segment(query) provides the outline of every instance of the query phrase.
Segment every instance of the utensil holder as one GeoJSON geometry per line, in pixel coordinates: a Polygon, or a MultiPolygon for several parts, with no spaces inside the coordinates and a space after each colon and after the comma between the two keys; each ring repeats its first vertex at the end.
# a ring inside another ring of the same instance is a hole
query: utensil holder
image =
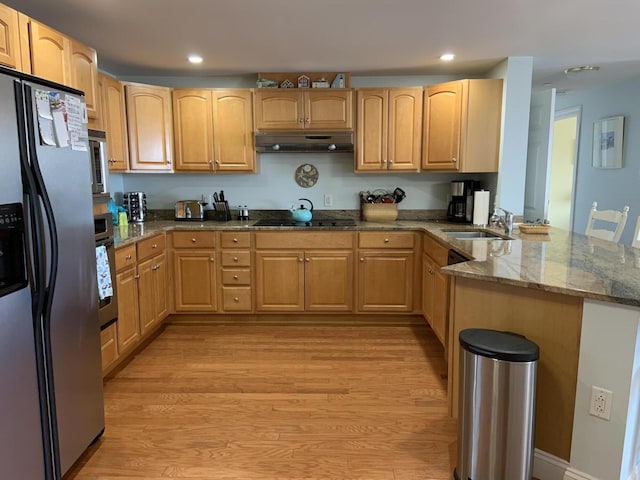
{"type": "Polygon", "coordinates": [[[397,220],[398,212],[397,204],[393,203],[377,203],[373,204],[369,203],[362,204],[363,220],[371,222],[391,222],[397,220]]]}
{"type": "Polygon", "coordinates": [[[231,214],[228,203],[227,201],[214,201],[213,204],[214,210],[207,210],[207,218],[215,221],[226,222],[231,220],[231,214]]]}

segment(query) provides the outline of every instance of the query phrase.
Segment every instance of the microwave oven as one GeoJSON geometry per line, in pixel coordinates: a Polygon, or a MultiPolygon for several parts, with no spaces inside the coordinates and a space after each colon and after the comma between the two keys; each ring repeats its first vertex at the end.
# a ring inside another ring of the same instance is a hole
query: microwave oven
{"type": "Polygon", "coordinates": [[[89,129],[88,132],[88,138],[91,164],[92,186],[92,191],[94,194],[101,193],[105,193],[109,192],[108,183],[108,167],[106,147],[106,136],[105,132],[89,129]]]}

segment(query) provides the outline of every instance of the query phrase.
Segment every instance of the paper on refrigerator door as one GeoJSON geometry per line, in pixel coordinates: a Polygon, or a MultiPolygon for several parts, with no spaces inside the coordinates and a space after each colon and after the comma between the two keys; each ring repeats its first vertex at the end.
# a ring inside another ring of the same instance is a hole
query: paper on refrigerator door
{"type": "Polygon", "coordinates": [[[72,150],[81,151],[88,151],[88,145],[87,132],[83,122],[83,101],[78,97],[70,95],[65,96],[65,102],[67,118],[67,124],[70,140],[70,145],[72,150]]]}
{"type": "Polygon", "coordinates": [[[52,115],[48,91],[40,90],[35,90],[34,94],[36,102],[36,107],[41,144],[52,146],[57,146],[53,125],[53,117],[52,115]]]}

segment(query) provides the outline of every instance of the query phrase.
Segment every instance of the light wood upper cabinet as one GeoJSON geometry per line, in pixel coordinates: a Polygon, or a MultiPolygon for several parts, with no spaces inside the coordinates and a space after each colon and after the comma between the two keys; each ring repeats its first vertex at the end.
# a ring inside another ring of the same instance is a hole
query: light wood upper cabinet
{"type": "Polygon", "coordinates": [[[18,18],[18,12],[0,3],[0,64],[22,71],[22,63],[20,45],[20,40],[18,18]]]}
{"type": "Polygon", "coordinates": [[[129,155],[127,135],[124,90],[122,83],[110,76],[99,73],[99,83],[101,92],[103,121],[103,127],[106,131],[108,167],[110,171],[126,171],[129,167],[129,155]]]}
{"type": "Polygon", "coordinates": [[[424,128],[422,170],[428,170],[471,172],[497,172],[501,122],[502,79],[473,79],[450,82],[431,86],[425,88],[424,128]]]}
{"type": "Polygon", "coordinates": [[[223,90],[206,90],[180,89],[173,92],[173,115],[175,142],[176,170],[185,171],[234,172],[255,172],[255,153],[253,141],[252,91],[243,89],[223,90]]]}
{"type": "Polygon", "coordinates": [[[357,111],[356,172],[388,170],[409,171],[418,171],[420,166],[422,131],[422,98],[423,92],[422,88],[385,88],[381,89],[358,89],[357,94],[357,111]]]}
{"type": "Polygon", "coordinates": [[[173,166],[171,89],[166,87],[159,87],[141,84],[125,83],[125,90],[130,160],[131,170],[171,170],[173,166]]]}
{"type": "Polygon", "coordinates": [[[29,27],[31,62],[31,73],[36,76],[65,85],[71,85],[70,40],[65,36],[59,32],[30,18],[29,23],[29,27]]]}
{"type": "Polygon", "coordinates": [[[91,119],[95,119],[99,118],[100,106],[100,97],[98,89],[98,78],[97,55],[95,50],[81,43],[74,40],[70,40],[70,86],[84,92],[87,111],[87,116],[91,119]]]}
{"type": "Polygon", "coordinates": [[[324,89],[299,91],[295,90],[257,89],[255,96],[255,125],[257,130],[321,129],[328,130],[349,130],[353,128],[353,92],[349,89],[324,89]]]}

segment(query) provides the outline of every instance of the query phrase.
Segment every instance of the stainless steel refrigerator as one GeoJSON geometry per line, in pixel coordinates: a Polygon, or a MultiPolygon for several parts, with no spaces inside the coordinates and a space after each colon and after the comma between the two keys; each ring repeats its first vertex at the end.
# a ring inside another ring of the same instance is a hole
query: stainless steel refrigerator
{"type": "Polygon", "coordinates": [[[104,430],[104,415],[98,311],[98,297],[89,151],[82,151],[83,133],[86,137],[86,124],[72,125],[70,106],[79,104],[80,92],[0,67],[0,463],[3,478],[32,480],[61,478],[86,449],[104,430]],[[50,112],[43,112],[47,93],[57,104],[57,116],[50,121],[50,112]],[[74,148],[65,145],[67,134],[76,140],[74,148]],[[52,138],[60,144],[48,145],[52,138]]]}

